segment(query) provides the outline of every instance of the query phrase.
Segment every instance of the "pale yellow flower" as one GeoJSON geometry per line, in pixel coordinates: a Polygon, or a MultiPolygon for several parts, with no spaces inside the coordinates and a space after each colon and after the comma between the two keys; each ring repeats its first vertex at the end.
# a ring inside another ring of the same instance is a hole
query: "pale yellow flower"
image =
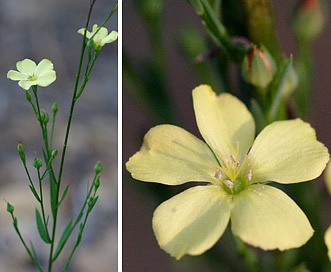
{"type": "Polygon", "coordinates": [[[299,119],[275,122],[267,126],[255,139],[255,124],[252,116],[243,103],[232,95],[226,93],[216,96],[209,86],[203,85],[193,90],[194,109],[199,130],[205,142],[181,128],[171,125],[162,125],[154,127],[146,134],[141,150],[129,159],[126,166],[133,178],[147,182],[155,182],[170,185],[179,185],[190,181],[205,182],[207,184],[192,187],[164,202],[155,210],[153,218],[153,227],[155,235],[161,248],[178,259],[186,254],[198,255],[203,253],[214,245],[222,235],[230,220],[232,232],[246,243],[267,250],[275,249],[284,250],[299,247],[306,243],[313,234],[313,230],[306,216],[293,200],[280,190],[267,184],[273,181],[284,184],[298,183],[319,177],[329,159],[328,150],[323,144],[317,141],[314,129],[308,124],[299,119]]]}
{"type": "Polygon", "coordinates": [[[16,65],[18,71],[10,70],[7,74],[7,78],[15,81],[19,81],[18,85],[27,91],[31,86],[37,85],[43,87],[47,87],[56,80],[56,74],[54,70],[53,71],[53,66],[52,62],[47,59],[43,59],[38,65],[33,61],[29,59],[25,59],[17,62],[16,65]]]}
{"type": "MultiPolygon", "coordinates": [[[[117,38],[118,36],[118,32],[114,30],[112,31],[108,34],[108,30],[104,27],[100,27],[102,28],[97,32],[97,30],[100,28],[96,25],[98,24],[94,24],[92,28],[92,32],[86,31],[86,37],[93,40],[94,44],[96,50],[100,50],[105,44],[114,42],[117,38]]],[[[85,29],[86,28],[82,28],[78,30],[78,33],[84,35],[85,29]]]]}

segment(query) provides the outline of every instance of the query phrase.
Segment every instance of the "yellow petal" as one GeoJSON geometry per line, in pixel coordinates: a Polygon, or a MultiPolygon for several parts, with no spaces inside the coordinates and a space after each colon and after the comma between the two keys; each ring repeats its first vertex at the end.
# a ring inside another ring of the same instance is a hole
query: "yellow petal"
{"type": "Polygon", "coordinates": [[[331,194],[331,163],[329,163],[326,168],[324,177],[326,185],[327,191],[328,189],[329,194],[331,194]]]}
{"type": "Polygon", "coordinates": [[[261,248],[265,250],[270,250],[274,249],[285,250],[302,246],[310,239],[313,234],[313,230],[306,216],[293,200],[280,190],[267,185],[260,185],[254,184],[234,197],[233,201],[234,205],[231,214],[232,232],[245,242],[253,246],[261,248]]]}
{"type": "Polygon", "coordinates": [[[321,174],[329,160],[329,154],[327,148],[321,143],[316,140],[315,130],[308,124],[299,119],[294,120],[282,121],[275,122],[266,127],[257,137],[249,153],[249,159],[251,166],[253,182],[262,182],[270,180],[285,184],[290,183],[295,183],[310,180],[316,178],[321,174]]]}
{"type": "Polygon", "coordinates": [[[214,149],[221,153],[222,156],[239,155],[236,151],[238,143],[240,149],[241,155],[247,152],[253,143],[255,131],[255,126],[253,118],[251,114],[240,100],[233,96],[227,93],[222,93],[218,97],[208,85],[201,85],[193,90],[193,96],[194,108],[197,122],[200,132],[207,143],[214,149]]]}
{"type": "Polygon", "coordinates": [[[324,237],[325,243],[328,249],[328,256],[331,262],[331,227],[330,225],[326,232],[324,237]]]}
{"type": "Polygon", "coordinates": [[[160,247],[173,256],[179,259],[185,254],[194,255],[198,255],[203,253],[214,245],[224,232],[228,223],[230,215],[231,197],[225,193],[221,187],[213,185],[207,186],[197,186],[189,189],[164,202],[155,210],[153,220],[153,228],[160,247]]]}
{"type": "Polygon", "coordinates": [[[127,169],[131,173],[133,178],[148,182],[156,182],[171,185],[176,185],[191,181],[214,181],[214,176],[217,170],[217,162],[212,153],[206,144],[180,127],[169,125],[161,125],[153,128],[145,135],[143,145],[140,151],[130,158],[126,165],[127,169]]]}

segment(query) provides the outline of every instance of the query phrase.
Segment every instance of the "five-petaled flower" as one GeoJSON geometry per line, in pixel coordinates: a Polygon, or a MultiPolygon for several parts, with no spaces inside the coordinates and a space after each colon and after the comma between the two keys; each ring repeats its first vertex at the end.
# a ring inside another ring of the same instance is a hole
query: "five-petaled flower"
{"type": "Polygon", "coordinates": [[[33,61],[29,59],[25,59],[17,62],[16,65],[18,71],[10,70],[7,74],[7,78],[20,82],[17,84],[25,90],[28,90],[32,86],[37,85],[43,87],[47,87],[56,80],[56,74],[54,70],[53,71],[53,66],[52,62],[47,59],[43,59],[38,65],[33,61]]]}
{"type": "MultiPolygon", "coordinates": [[[[97,26],[97,24],[94,24],[92,28],[92,32],[86,31],[86,36],[88,39],[92,39],[96,50],[100,50],[105,44],[114,42],[117,38],[118,34],[118,32],[114,30],[112,31],[108,34],[108,30],[106,28],[102,27],[101,28],[97,26]]],[[[86,28],[82,28],[78,30],[78,33],[84,35],[85,29],[86,28]]]]}
{"type": "Polygon", "coordinates": [[[203,253],[214,245],[222,235],[230,220],[232,232],[246,243],[267,250],[277,249],[282,250],[299,247],[306,243],[313,234],[313,230],[306,216],[293,200],[280,190],[267,184],[273,181],[283,184],[291,184],[310,180],[319,176],[329,160],[329,154],[327,148],[317,140],[314,129],[308,124],[299,119],[275,122],[265,127],[255,140],[255,125],[253,117],[242,102],[230,94],[224,93],[218,96],[205,84],[193,90],[194,109],[199,130],[206,143],[181,128],[171,125],[162,125],[152,128],[145,136],[141,150],[131,157],[126,165],[133,178],[147,182],[154,182],[170,185],[178,185],[191,181],[204,182],[208,184],[192,187],[164,202],[155,210],[153,218],[153,228],[160,247],[179,260],[184,254],[198,255],[203,253]]]}

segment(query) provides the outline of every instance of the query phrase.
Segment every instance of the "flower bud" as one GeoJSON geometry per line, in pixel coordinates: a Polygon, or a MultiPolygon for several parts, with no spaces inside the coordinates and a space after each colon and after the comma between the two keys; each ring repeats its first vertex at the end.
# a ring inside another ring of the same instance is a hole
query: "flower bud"
{"type": "Polygon", "coordinates": [[[17,149],[18,152],[21,159],[24,164],[26,163],[25,150],[24,146],[22,142],[19,142],[17,149]]]}
{"type": "Polygon", "coordinates": [[[47,124],[49,120],[49,116],[47,112],[43,110],[40,112],[40,120],[43,124],[47,124]]]}
{"type": "Polygon", "coordinates": [[[293,15],[292,24],[292,28],[296,37],[299,41],[306,42],[310,42],[314,40],[318,36],[322,30],[326,20],[322,5],[319,0],[301,0],[295,10],[293,15]]]}
{"type": "Polygon", "coordinates": [[[94,181],[94,186],[96,191],[98,189],[100,185],[100,180],[98,176],[94,181]]]}
{"type": "Polygon", "coordinates": [[[25,93],[27,101],[29,101],[31,104],[32,99],[31,95],[27,90],[25,93]]]}
{"type": "Polygon", "coordinates": [[[242,75],[245,81],[257,87],[266,88],[272,80],[276,71],[276,65],[272,57],[268,51],[263,47],[259,49],[254,45],[248,52],[244,58],[242,65],[242,75]]]}
{"type": "Polygon", "coordinates": [[[94,168],[95,173],[98,174],[103,170],[103,168],[99,160],[95,165],[94,168]]]}
{"type": "Polygon", "coordinates": [[[282,97],[287,98],[294,92],[297,87],[299,82],[298,80],[298,76],[296,71],[293,67],[292,64],[285,80],[285,83],[282,92],[282,97]]]}
{"type": "Polygon", "coordinates": [[[55,101],[52,105],[52,111],[55,115],[56,114],[58,110],[58,106],[56,102],[55,101]]]}
{"type": "Polygon", "coordinates": [[[36,169],[40,169],[42,166],[42,161],[38,158],[36,157],[34,160],[33,165],[36,169]]]}
{"type": "Polygon", "coordinates": [[[8,212],[12,214],[14,211],[14,206],[7,202],[7,212],[8,212]]]}

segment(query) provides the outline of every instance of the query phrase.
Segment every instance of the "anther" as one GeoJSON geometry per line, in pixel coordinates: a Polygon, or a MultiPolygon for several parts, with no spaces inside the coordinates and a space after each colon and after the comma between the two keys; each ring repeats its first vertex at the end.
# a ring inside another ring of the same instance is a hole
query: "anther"
{"type": "Polygon", "coordinates": [[[223,182],[228,188],[232,189],[234,187],[234,183],[232,181],[228,180],[224,180],[223,182]]]}
{"type": "Polygon", "coordinates": [[[221,170],[217,170],[214,176],[217,180],[218,179],[222,178],[222,174],[221,170]]]}
{"type": "Polygon", "coordinates": [[[251,181],[252,177],[252,170],[248,170],[247,175],[246,176],[249,181],[251,181]]]}

